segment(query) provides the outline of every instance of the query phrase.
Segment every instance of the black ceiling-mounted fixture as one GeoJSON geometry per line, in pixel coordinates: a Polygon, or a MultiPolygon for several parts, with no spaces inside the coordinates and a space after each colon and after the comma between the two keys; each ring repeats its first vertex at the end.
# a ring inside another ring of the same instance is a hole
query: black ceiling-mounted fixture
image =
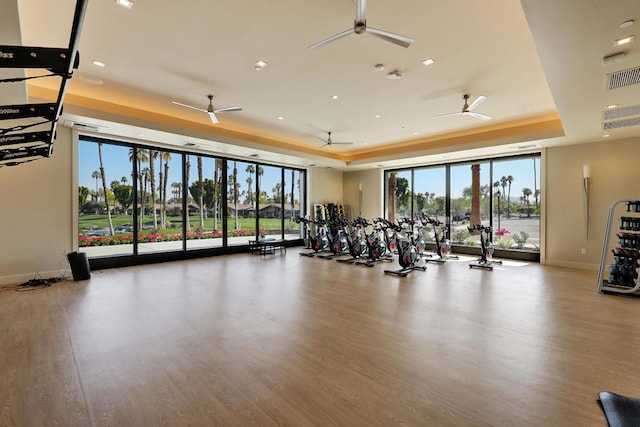
{"type": "Polygon", "coordinates": [[[52,155],[53,143],[56,137],[56,129],[59,117],[62,113],[64,96],[68,85],[68,81],[72,78],[73,70],[79,67],[79,58],[78,47],[82,25],[86,11],[88,0],[77,0],[68,48],[57,48],[0,45],[0,68],[23,69],[38,69],[47,70],[49,74],[30,77],[22,77],[1,79],[0,83],[6,84],[25,81],[29,79],[51,77],[60,77],[61,81],[56,102],[52,103],[44,103],[0,106],[0,121],[9,120],[20,122],[7,128],[0,128],[0,167],[16,165],[52,155]],[[20,132],[27,129],[45,127],[47,131],[20,132]]]}

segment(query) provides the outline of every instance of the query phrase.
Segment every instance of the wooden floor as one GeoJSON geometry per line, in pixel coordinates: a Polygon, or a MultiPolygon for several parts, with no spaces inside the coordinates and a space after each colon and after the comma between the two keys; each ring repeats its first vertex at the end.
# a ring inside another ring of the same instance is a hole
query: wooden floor
{"type": "Polygon", "coordinates": [[[596,272],[510,263],[490,271],[470,270],[465,262],[429,266],[427,272],[415,272],[405,279],[383,275],[383,269],[398,265],[379,265],[369,269],[320,259],[299,257],[296,248],[285,254],[232,256],[94,272],[90,281],[61,283],[31,292],[0,291],[0,426],[246,426],[250,425],[327,426],[407,425],[412,426],[607,426],[596,400],[598,391],[607,390],[640,397],[640,300],[597,294],[596,272]]]}

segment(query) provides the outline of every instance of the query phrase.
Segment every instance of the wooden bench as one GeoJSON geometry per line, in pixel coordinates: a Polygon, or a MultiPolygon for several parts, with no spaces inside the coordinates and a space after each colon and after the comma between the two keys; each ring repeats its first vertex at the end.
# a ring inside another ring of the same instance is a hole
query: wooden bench
{"type": "Polygon", "coordinates": [[[284,239],[264,239],[262,240],[249,240],[249,253],[254,254],[258,254],[262,255],[271,254],[275,253],[276,248],[277,249],[286,253],[286,248],[284,239]]]}

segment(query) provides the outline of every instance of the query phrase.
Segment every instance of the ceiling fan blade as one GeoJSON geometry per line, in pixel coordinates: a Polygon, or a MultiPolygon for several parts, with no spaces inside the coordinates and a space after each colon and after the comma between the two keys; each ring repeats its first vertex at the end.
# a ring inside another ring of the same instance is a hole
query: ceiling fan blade
{"type": "Polygon", "coordinates": [[[232,112],[237,111],[242,111],[242,108],[240,107],[227,107],[229,108],[218,109],[220,110],[215,110],[214,113],[232,112]]]}
{"type": "Polygon", "coordinates": [[[351,145],[354,143],[352,142],[334,142],[332,141],[330,145],[351,145]]]}
{"type": "Polygon", "coordinates": [[[406,48],[408,48],[414,41],[413,39],[405,36],[400,35],[386,31],[368,27],[367,28],[366,32],[370,33],[375,36],[382,39],[400,46],[406,48]]]}
{"type": "Polygon", "coordinates": [[[355,0],[355,10],[356,12],[355,17],[355,21],[358,22],[365,22],[366,20],[366,12],[367,0],[355,0]]]}
{"type": "Polygon", "coordinates": [[[173,104],[196,110],[202,112],[207,112],[207,110],[191,106],[191,105],[184,104],[176,101],[172,101],[173,104]]]}
{"type": "Polygon", "coordinates": [[[219,122],[219,121],[216,116],[214,112],[207,112],[213,124],[218,124],[219,122]]]}
{"type": "Polygon", "coordinates": [[[350,28],[350,29],[335,35],[327,39],[312,45],[307,48],[310,49],[314,49],[322,47],[337,40],[345,37],[352,34],[355,34],[353,28],[350,28]]]}
{"type": "Polygon", "coordinates": [[[493,118],[489,116],[482,114],[469,111],[465,112],[462,114],[469,115],[478,119],[485,120],[489,120],[493,118]]]}
{"type": "Polygon", "coordinates": [[[474,110],[473,109],[475,108],[480,104],[488,98],[485,96],[479,96],[470,106],[469,104],[468,111],[474,110]]]}
{"type": "Polygon", "coordinates": [[[455,112],[453,113],[448,113],[439,115],[431,116],[430,118],[434,119],[435,118],[440,118],[454,116],[464,114],[461,112],[455,112]]]}

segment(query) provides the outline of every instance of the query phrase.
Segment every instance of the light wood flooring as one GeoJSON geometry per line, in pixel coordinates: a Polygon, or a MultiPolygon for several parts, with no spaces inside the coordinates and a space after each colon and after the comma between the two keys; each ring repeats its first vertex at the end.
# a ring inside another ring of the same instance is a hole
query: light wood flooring
{"type": "Polygon", "coordinates": [[[599,390],[640,396],[640,300],[597,294],[597,272],[512,263],[497,267],[493,272],[469,269],[465,261],[429,266],[427,272],[413,272],[407,279],[383,275],[383,269],[398,266],[384,264],[369,268],[298,256],[296,248],[287,253],[263,256],[245,254],[94,272],[90,281],[61,283],[31,292],[0,291],[0,425],[5,426],[379,426],[396,425],[419,426],[607,426],[596,400],[599,390]]]}

